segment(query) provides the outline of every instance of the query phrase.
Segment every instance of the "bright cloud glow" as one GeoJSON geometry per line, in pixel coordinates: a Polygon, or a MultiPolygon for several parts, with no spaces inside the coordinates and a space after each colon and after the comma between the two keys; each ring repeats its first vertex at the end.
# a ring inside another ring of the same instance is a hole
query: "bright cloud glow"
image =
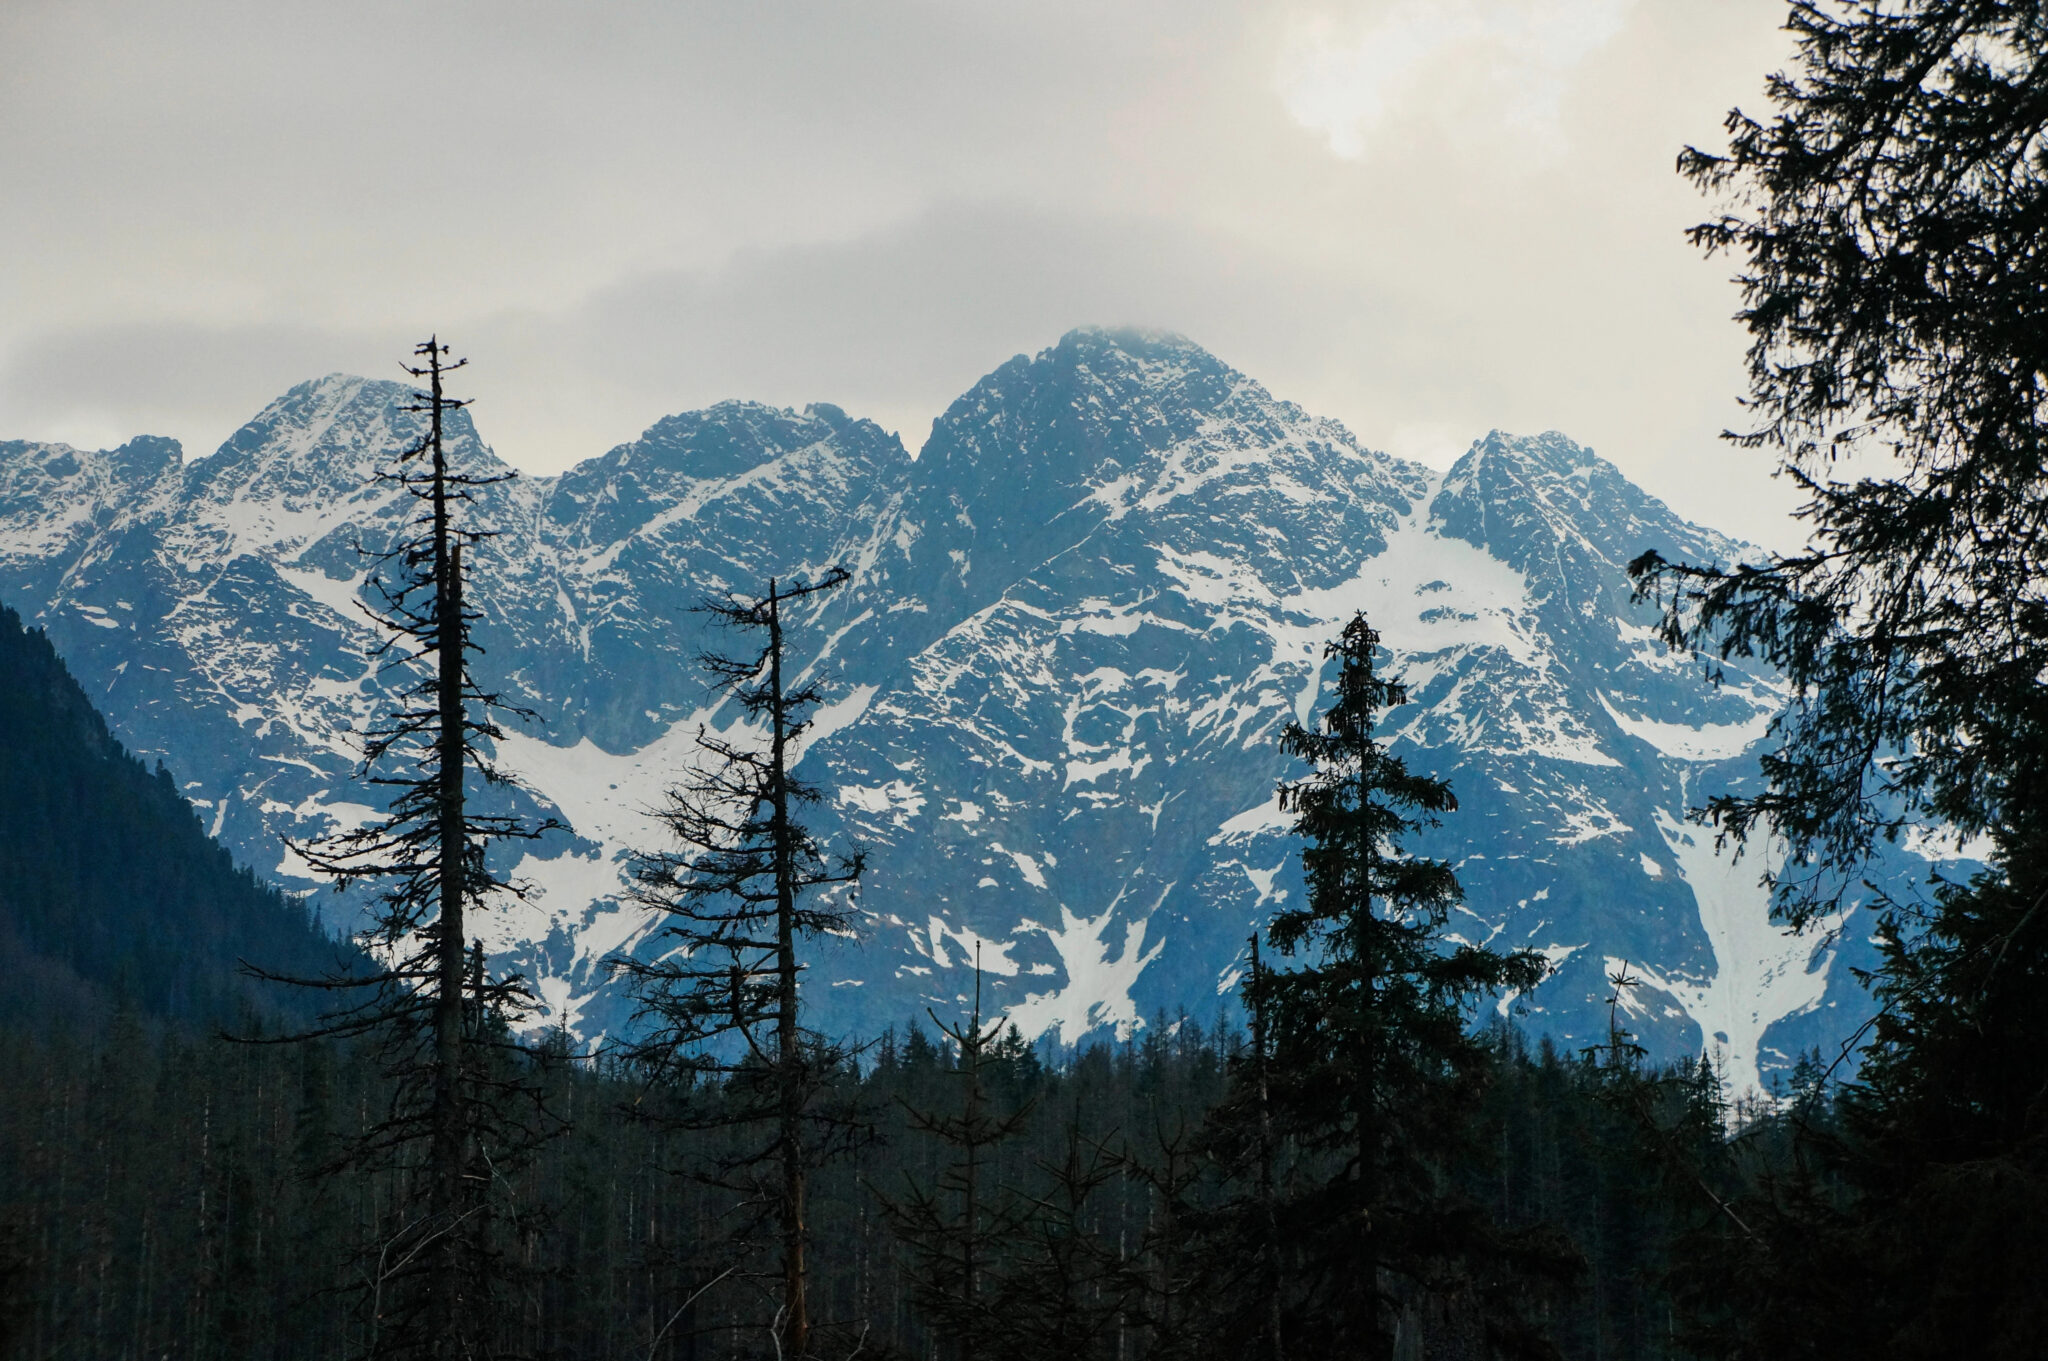
{"type": "Polygon", "coordinates": [[[1387,126],[1415,117],[1428,118],[1460,142],[1507,140],[1524,151],[1557,152],[1564,144],[1560,110],[1577,66],[1619,32],[1632,0],[1395,0],[1343,18],[1324,11],[1297,17],[1283,44],[1277,79],[1288,112],[1301,126],[1326,138],[1333,154],[1360,160],[1387,126]]]}

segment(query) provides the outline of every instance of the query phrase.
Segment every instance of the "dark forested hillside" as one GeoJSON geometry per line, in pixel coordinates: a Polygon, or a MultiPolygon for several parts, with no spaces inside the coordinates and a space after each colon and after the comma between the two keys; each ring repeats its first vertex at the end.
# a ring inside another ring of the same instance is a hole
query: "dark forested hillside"
{"type": "Polygon", "coordinates": [[[119,1004],[167,1019],[217,1024],[292,1002],[239,976],[238,959],[317,973],[337,964],[338,950],[297,902],[255,879],[210,838],[162,765],[152,772],[119,745],[41,631],[26,629],[15,611],[0,605],[0,1017],[33,1025],[90,1023],[119,1004]]]}

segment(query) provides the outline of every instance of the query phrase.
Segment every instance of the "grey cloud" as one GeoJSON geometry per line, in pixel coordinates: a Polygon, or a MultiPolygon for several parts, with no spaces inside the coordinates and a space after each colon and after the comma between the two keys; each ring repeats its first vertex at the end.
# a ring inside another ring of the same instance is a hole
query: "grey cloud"
{"type": "MultiPolygon", "coordinates": [[[[453,321],[439,329],[477,362],[465,377],[483,402],[479,422],[514,460],[548,471],[599,451],[598,429],[624,438],[667,413],[738,395],[791,405],[823,399],[906,426],[926,423],[984,373],[1015,353],[1039,349],[1076,324],[1134,324],[1182,331],[1291,397],[1285,376],[1310,370],[1334,351],[1402,386],[1434,381],[1427,347],[1380,342],[1413,329],[1390,320],[1396,303],[1181,224],[1138,218],[1083,217],[988,203],[944,209],[852,241],[744,252],[717,269],[650,272],[620,281],[559,312],[512,311],[453,321]],[[528,428],[556,432],[545,442],[515,433],[528,428]]],[[[160,322],[60,332],[30,339],[0,369],[0,406],[29,425],[89,409],[130,424],[180,420],[210,428],[245,418],[290,384],[334,369],[393,375],[411,337],[393,332],[277,325],[207,326],[160,322]]],[[[913,450],[923,430],[903,429],[913,450]]]]}
{"type": "Polygon", "coordinates": [[[781,401],[830,398],[854,410],[938,410],[1012,353],[1038,349],[1077,323],[1139,324],[1183,331],[1256,373],[1293,370],[1335,328],[1357,329],[1380,306],[1355,288],[1332,287],[1309,272],[1246,254],[1241,245],[1175,224],[1140,219],[1088,218],[989,205],[940,211],[858,241],[745,254],[720,271],[649,274],[606,289],[558,320],[535,323],[534,334],[554,333],[584,363],[632,391],[694,402],[743,391],[781,401]]]}
{"type": "Polygon", "coordinates": [[[189,456],[206,453],[233,428],[293,384],[342,368],[396,378],[398,352],[376,345],[377,337],[331,328],[270,323],[209,325],[164,321],[71,329],[27,337],[0,365],[0,406],[18,426],[7,438],[52,429],[106,430],[114,439],[145,432],[184,439],[189,456]]]}
{"type": "MultiPolygon", "coordinates": [[[[1692,515],[1759,538],[1782,534],[1784,497],[1713,441],[1741,387],[1732,298],[1677,238],[1701,208],[1668,169],[1681,139],[1711,137],[1721,110],[1750,94],[1783,45],[1771,0],[1714,6],[1633,5],[1626,29],[1574,70],[1558,111],[1567,149],[1534,169],[1497,154],[1468,154],[1423,111],[1394,111],[1362,161],[1342,162],[1288,116],[1275,76],[1289,8],[1241,0],[880,0],[759,5],[618,0],[569,7],[367,0],[347,7],[24,0],[0,7],[0,172],[18,209],[0,220],[0,437],[170,432],[203,452],[289,383],[335,369],[391,374],[420,329],[436,327],[473,355],[479,424],[514,462],[547,471],[599,451],[671,410],[727,396],[838,401],[920,440],[925,423],[986,369],[1086,321],[1180,329],[1285,396],[1396,452],[1445,454],[1490,427],[1568,430],[1692,515]]],[[[1351,20],[1387,9],[1387,0],[1334,0],[1312,8],[1351,20]]]]}

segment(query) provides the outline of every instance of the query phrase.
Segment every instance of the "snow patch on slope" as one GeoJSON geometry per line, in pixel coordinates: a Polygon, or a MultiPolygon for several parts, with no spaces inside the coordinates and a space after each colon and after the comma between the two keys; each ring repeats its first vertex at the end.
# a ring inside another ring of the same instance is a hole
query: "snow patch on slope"
{"type": "Polygon", "coordinates": [[[1724,1087],[1734,1096],[1762,1091],[1760,1052],[1763,1033],[1776,1021],[1808,1011],[1821,1003],[1834,953],[1824,943],[1839,921],[1823,922],[1819,936],[1796,935],[1770,920],[1770,891],[1759,882],[1758,866],[1715,851],[1712,834],[1657,809],[1656,823],[1683,879],[1692,890],[1715,960],[1713,976],[1705,981],[1633,964],[1647,985],[1670,995],[1701,1028],[1705,1046],[1716,1055],[1724,1087]]]}
{"type": "Polygon", "coordinates": [[[950,968],[955,966],[945,947],[950,939],[962,952],[961,966],[981,969],[986,973],[1004,977],[1015,977],[1020,971],[1019,966],[1009,955],[1014,943],[994,940],[980,935],[970,928],[949,923],[937,915],[929,916],[925,941],[912,941],[940,968],[950,968]]]}
{"type": "Polygon", "coordinates": [[[1459,673],[1449,693],[1420,713],[1449,720],[1448,739],[1455,745],[1611,768],[1620,762],[1600,748],[1598,735],[1573,712],[1559,680],[1566,672],[1544,643],[1527,582],[1514,568],[1469,543],[1440,536],[1426,519],[1435,484],[1388,536],[1385,551],[1362,562],[1353,576],[1337,585],[1280,595],[1267,586],[1250,564],[1205,551],[1157,547],[1157,569],[1177,594],[1209,612],[1211,633],[1244,625],[1270,638],[1271,660],[1245,688],[1290,675],[1302,677],[1292,703],[1296,721],[1308,722],[1320,692],[1327,643],[1361,609],[1396,656],[1396,668],[1417,692],[1433,678],[1479,662],[1529,678],[1522,690],[1526,705],[1496,708],[1482,718],[1462,708],[1473,677],[1459,673]]]}
{"type": "MultiPolygon", "coordinates": [[[[528,733],[510,730],[497,742],[500,761],[527,788],[551,804],[583,843],[597,843],[594,852],[572,849],[548,857],[529,850],[511,874],[529,886],[526,902],[506,898],[483,922],[486,947],[498,951],[546,939],[559,927],[575,945],[571,966],[557,970],[535,964],[533,984],[550,1011],[542,1020],[577,1027],[580,1014],[596,986],[603,959],[631,947],[659,925],[659,914],[626,900],[626,875],[632,855],[665,844],[654,816],[664,790],[677,783],[698,761],[697,730],[710,716],[707,710],[672,724],[658,739],[635,751],[614,755],[585,738],[573,746],[556,746],[528,733]]],[[[750,733],[737,724],[721,736],[743,742],[750,733]]]]}
{"type": "Polygon", "coordinates": [[[1572,712],[1558,678],[1566,673],[1544,641],[1527,581],[1516,569],[1474,545],[1438,534],[1427,513],[1441,483],[1440,474],[1411,513],[1399,522],[1382,553],[1366,561],[1353,581],[1328,591],[1304,593],[1288,603],[1316,618],[1305,640],[1316,651],[1319,683],[1321,642],[1362,608],[1396,659],[1396,670],[1418,696],[1427,682],[1464,664],[1469,672],[1455,677],[1451,690],[1409,721],[1410,725],[1426,716],[1450,720],[1449,738],[1456,745],[1612,768],[1621,764],[1601,748],[1597,734],[1572,712]],[[1510,667],[1528,679],[1520,695],[1527,705],[1497,709],[1481,717],[1463,710],[1474,660],[1510,667]]]}
{"type": "MultiPolygon", "coordinates": [[[[1127,1040],[1143,1023],[1130,993],[1139,975],[1166,948],[1163,941],[1145,949],[1150,913],[1126,921],[1121,950],[1112,959],[1104,934],[1118,905],[1114,902],[1097,917],[1083,917],[1061,904],[1062,925],[1054,929],[1027,919],[1017,928],[1017,934],[1042,933],[1058,954],[1068,982],[1062,988],[1029,995],[1007,1015],[1027,1040],[1057,1030],[1063,1042],[1074,1043],[1093,1027],[1109,1026],[1119,1040],[1127,1040]]],[[[1169,884],[1152,907],[1155,912],[1173,886],[1169,884]]]]}
{"type": "Polygon", "coordinates": [[[1617,708],[1604,692],[1596,696],[1608,715],[1625,733],[1647,743],[1671,759],[1690,762],[1708,762],[1732,759],[1741,755],[1766,735],[1773,714],[1762,709],[1741,723],[1686,725],[1630,716],[1617,708]]]}
{"type": "Polygon", "coordinates": [[[323,569],[297,564],[278,563],[277,568],[280,576],[307,597],[354,626],[368,628],[371,624],[360,603],[359,592],[370,574],[366,571],[341,579],[330,577],[323,569]]]}
{"type": "Polygon", "coordinates": [[[1277,797],[1266,800],[1224,821],[1206,843],[1213,846],[1226,841],[1245,839],[1270,834],[1287,834],[1293,831],[1296,821],[1296,816],[1281,809],[1277,797]]]}
{"type": "MultiPolygon", "coordinates": [[[[1547,670],[1551,661],[1538,634],[1528,584],[1520,572],[1473,544],[1439,535],[1420,508],[1400,521],[1384,552],[1368,561],[1325,618],[1348,620],[1352,608],[1364,608],[1386,645],[1399,656],[1423,656],[1453,649],[1495,648],[1522,665],[1537,670],[1547,670]]],[[[1436,498],[1437,486],[1433,484],[1417,505],[1424,508],[1436,498]]]]}

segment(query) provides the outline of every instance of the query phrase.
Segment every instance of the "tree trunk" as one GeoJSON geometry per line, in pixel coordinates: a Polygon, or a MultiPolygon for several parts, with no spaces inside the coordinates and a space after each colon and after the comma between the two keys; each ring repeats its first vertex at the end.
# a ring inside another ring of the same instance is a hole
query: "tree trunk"
{"type": "MultiPolygon", "coordinates": [[[[1261,1290],[1264,1295],[1270,1361],[1284,1361],[1281,1300],[1280,1239],[1273,1179],[1274,1144],[1263,1003],[1252,1006],[1251,1016],[1259,1121],[1259,1190],[1264,1234],[1261,1290]]],[[[1261,967],[1257,933],[1249,939],[1255,996],[1261,967]]]]}
{"type": "Polygon", "coordinates": [[[975,1309],[978,1290],[978,1184],[982,1123],[982,1092],[979,1073],[984,1045],[981,1002],[982,979],[979,941],[975,946],[976,989],[970,1029],[971,1047],[963,1040],[964,1057],[968,1064],[965,1132],[966,1136],[963,1203],[963,1271],[962,1290],[964,1323],[958,1339],[959,1361],[976,1361],[978,1325],[975,1309]]]}
{"type": "MultiPolygon", "coordinates": [[[[1381,1354],[1378,1338],[1382,1289],[1378,1256],[1379,1227],[1375,1217],[1380,1198],[1377,1069],[1379,1055],[1377,977],[1379,960],[1372,904],[1372,886],[1377,880],[1377,841],[1370,832],[1364,849],[1362,879],[1364,890],[1354,923],[1354,954],[1361,973],[1360,994],[1362,1043],[1356,1096],[1357,1116],[1361,1267],[1367,1287],[1363,1325],[1370,1354],[1381,1354]]],[[[1359,735],[1360,806],[1367,800],[1363,774],[1371,757],[1369,734],[1359,735]]]]}
{"type": "Polygon", "coordinates": [[[794,849],[791,842],[787,772],[787,732],[783,703],[782,644],[777,583],[771,578],[768,603],[771,716],[771,793],[777,905],[778,1012],[776,1057],[778,1068],[782,1178],[780,1213],[784,1282],[783,1356],[793,1361],[803,1361],[810,1353],[807,1289],[805,1204],[806,1180],[801,1137],[801,1119],[804,1101],[798,1017],[798,977],[795,935],[794,849]]]}
{"type": "Polygon", "coordinates": [[[442,389],[438,351],[431,357],[434,550],[435,555],[439,810],[438,847],[437,994],[434,1016],[435,1072],[430,1176],[432,1213],[428,1231],[440,1235],[433,1256],[439,1260],[432,1285],[431,1350],[438,1356],[460,1355],[464,1288],[458,1221],[463,1213],[467,1115],[463,1092],[465,980],[464,875],[466,850],[464,796],[465,743],[463,686],[464,634],[461,545],[450,541],[442,428],[442,389]]]}

